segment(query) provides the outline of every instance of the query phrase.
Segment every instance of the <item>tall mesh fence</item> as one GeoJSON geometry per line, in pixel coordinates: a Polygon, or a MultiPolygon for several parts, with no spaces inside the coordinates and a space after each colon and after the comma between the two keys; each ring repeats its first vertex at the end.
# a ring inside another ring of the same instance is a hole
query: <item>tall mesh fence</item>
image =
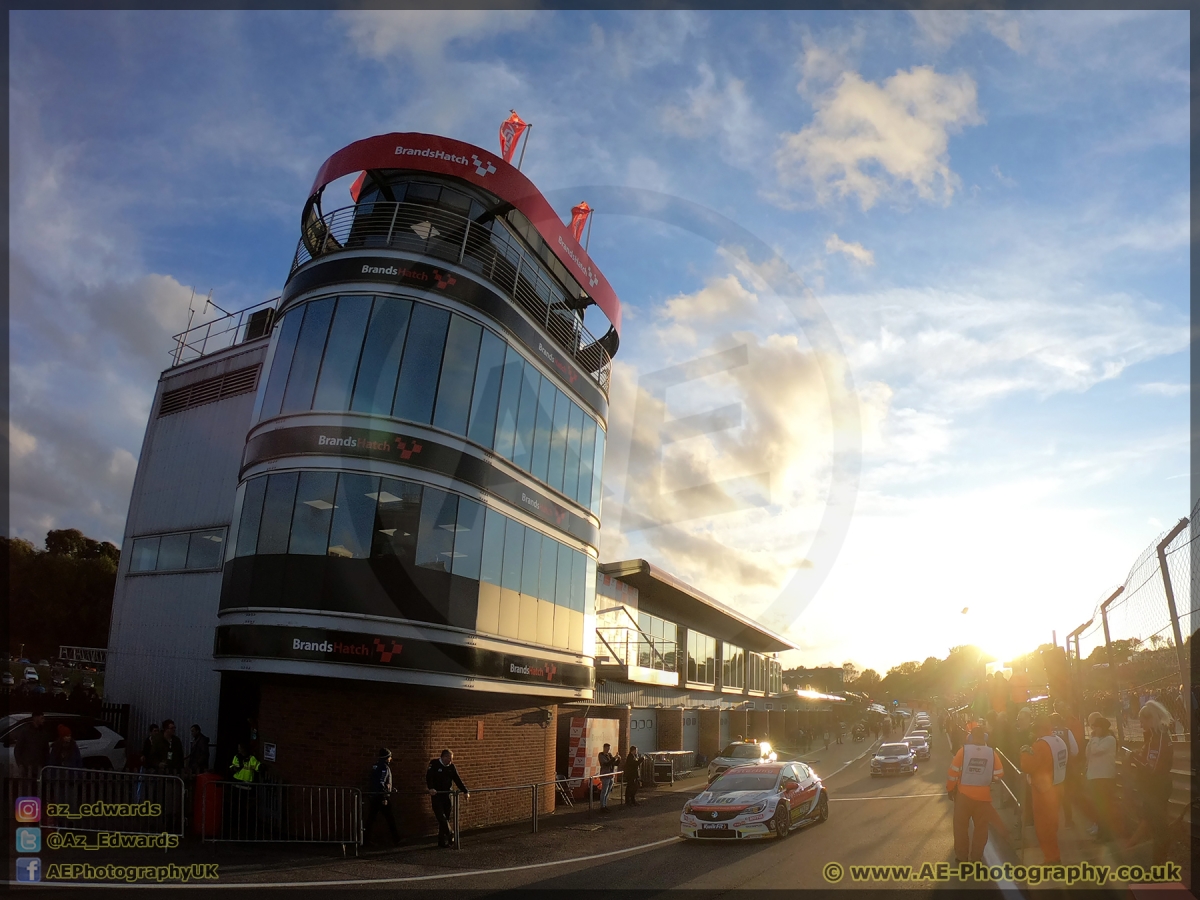
{"type": "Polygon", "coordinates": [[[1200,621],[1200,593],[1195,582],[1200,573],[1200,525],[1197,521],[1200,505],[1198,501],[1184,527],[1167,542],[1160,559],[1159,546],[1175,528],[1165,530],[1139,554],[1115,599],[1116,585],[1097,600],[1091,620],[1077,635],[1077,645],[1069,647],[1085,705],[1121,717],[1127,731],[1138,736],[1137,710],[1151,698],[1163,703],[1174,717],[1176,731],[1191,732],[1188,708],[1191,638],[1200,621]],[[1174,600],[1181,646],[1177,645],[1176,630],[1168,597],[1168,582],[1174,600]]]}

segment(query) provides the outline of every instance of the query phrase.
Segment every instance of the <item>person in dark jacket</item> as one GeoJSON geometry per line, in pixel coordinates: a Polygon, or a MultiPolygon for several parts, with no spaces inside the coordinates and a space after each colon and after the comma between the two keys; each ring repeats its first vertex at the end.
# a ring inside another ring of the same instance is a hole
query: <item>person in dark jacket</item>
{"type": "Polygon", "coordinates": [[[83,769],[82,759],[78,746],[73,739],[70,727],[66,725],[58,725],[58,739],[51,745],[48,758],[48,765],[58,767],[83,769]]]}
{"type": "Polygon", "coordinates": [[[28,724],[19,729],[14,749],[14,756],[21,778],[36,779],[48,760],[50,739],[46,732],[44,714],[40,711],[34,711],[28,724]]]}
{"type": "Polygon", "coordinates": [[[162,730],[162,753],[159,765],[160,770],[169,773],[175,773],[182,770],[184,763],[184,752],[182,743],[176,733],[176,727],[173,720],[169,719],[163,721],[162,730]]]}
{"type": "Polygon", "coordinates": [[[443,749],[439,757],[431,761],[427,771],[426,780],[434,812],[439,824],[438,847],[453,847],[454,836],[449,823],[453,814],[452,799],[450,795],[451,788],[455,786],[469,798],[469,792],[463,783],[453,762],[453,752],[448,749],[443,749]]]}
{"type": "Polygon", "coordinates": [[[624,760],[623,773],[626,786],[624,803],[627,805],[637,806],[636,794],[640,784],[640,769],[642,758],[638,752],[636,746],[631,746],[624,760]]]}
{"type": "Polygon", "coordinates": [[[194,772],[205,772],[208,768],[210,748],[210,739],[203,734],[199,725],[195,723],[191,728],[191,749],[188,759],[188,768],[194,772]]]}
{"type": "Polygon", "coordinates": [[[616,779],[615,773],[620,762],[619,748],[616,754],[610,753],[610,744],[605,743],[598,757],[599,771],[602,778],[600,793],[601,812],[608,813],[608,800],[616,779]]]}
{"type": "Polygon", "coordinates": [[[370,772],[370,807],[364,830],[364,843],[371,844],[371,829],[377,815],[382,814],[391,834],[393,846],[399,846],[400,840],[392,808],[390,804],[390,796],[393,791],[392,774],[390,768],[392,757],[390,750],[383,748],[379,751],[379,759],[370,772]]]}
{"type": "Polygon", "coordinates": [[[143,744],[142,751],[142,771],[149,773],[156,772],[162,762],[163,752],[163,741],[160,728],[157,723],[151,723],[148,735],[143,744]]]}

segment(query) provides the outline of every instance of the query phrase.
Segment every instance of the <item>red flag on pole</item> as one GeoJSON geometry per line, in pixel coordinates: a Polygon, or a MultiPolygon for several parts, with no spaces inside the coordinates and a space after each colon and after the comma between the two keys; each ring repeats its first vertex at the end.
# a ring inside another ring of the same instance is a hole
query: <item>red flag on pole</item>
{"type": "Polygon", "coordinates": [[[587,220],[592,211],[586,201],[582,201],[571,209],[572,217],[569,227],[577,241],[581,240],[584,228],[587,220]]]}
{"type": "Polygon", "coordinates": [[[357,204],[363,185],[364,185],[367,173],[362,171],[349,189],[352,200],[357,204]]]}
{"type": "Polygon", "coordinates": [[[515,110],[510,110],[511,116],[501,124],[499,131],[500,145],[504,161],[511,163],[518,142],[521,135],[528,126],[518,115],[515,110]]]}

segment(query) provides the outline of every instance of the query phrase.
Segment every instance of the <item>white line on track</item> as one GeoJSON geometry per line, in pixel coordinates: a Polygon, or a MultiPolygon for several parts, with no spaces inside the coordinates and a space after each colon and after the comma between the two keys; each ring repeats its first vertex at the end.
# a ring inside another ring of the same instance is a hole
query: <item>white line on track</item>
{"type": "Polygon", "coordinates": [[[857,800],[885,800],[906,799],[928,797],[944,797],[947,795],[943,792],[912,795],[853,796],[849,797],[829,797],[830,802],[857,800]]]}
{"type": "MultiPolygon", "coordinates": [[[[39,886],[47,886],[130,889],[183,888],[203,889],[220,888],[224,889],[237,888],[263,889],[272,888],[370,885],[400,883],[499,874],[565,865],[622,855],[682,841],[683,837],[676,837],[618,850],[561,860],[489,869],[473,870],[414,876],[400,876],[388,878],[277,882],[204,883],[172,884],[63,882],[41,882],[39,886]]],[[[25,882],[6,881],[2,884],[26,886],[25,882]]]]}

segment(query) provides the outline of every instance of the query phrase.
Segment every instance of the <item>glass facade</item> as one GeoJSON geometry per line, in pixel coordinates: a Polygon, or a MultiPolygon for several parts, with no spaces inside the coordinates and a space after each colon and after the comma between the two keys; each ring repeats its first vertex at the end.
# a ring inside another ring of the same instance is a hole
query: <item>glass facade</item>
{"type": "Polygon", "coordinates": [[[699,684],[714,685],[716,680],[716,642],[714,638],[690,629],[687,634],[687,681],[699,684]]]}
{"type": "Polygon", "coordinates": [[[225,545],[225,528],[168,534],[137,538],[133,542],[129,573],[141,573],[196,570],[213,570],[220,567],[225,545]]]}
{"type": "MultiPolygon", "coordinates": [[[[585,651],[584,621],[594,621],[594,593],[586,590],[589,579],[594,583],[595,563],[588,555],[472,499],[427,485],[381,476],[323,470],[277,473],[250,478],[240,490],[229,562],[241,572],[243,559],[259,566],[238,590],[227,591],[221,605],[301,606],[360,603],[335,589],[337,578],[377,578],[380,584],[356,585],[357,592],[395,593],[406,604],[410,595],[420,599],[390,614],[450,624],[483,632],[581,652],[585,651]],[[338,562],[342,569],[308,568],[297,557],[321,557],[338,562]],[[301,584],[303,571],[318,585],[301,584]],[[272,587],[255,588],[255,579],[272,587]],[[280,573],[271,581],[273,565],[280,573]]],[[[134,547],[135,566],[145,552],[134,547]]]]}
{"type": "Polygon", "coordinates": [[[605,432],[594,417],[561,390],[514,347],[473,320],[432,305],[392,296],[344,295],[313,300],[288,310],[280,319],[275,351],[263,391],[259,422],[283,414],[312,410],[330,412],[355,411],[438,427],[492,450],[571,500],[598,515],[605,432]]]}
{"type": "Polygon", "coordinates": [[[723,641],[722,646],[722,688],[741,689],[745,687],[745,651],[739,647],[723,641]]]}
{"type": "Polygon", "coordinates": [[[747,671],[748,691],[766,692],[769,688],[768,671],[768,658],[759,653],[751,652],[747,655],[747,671]]]}

